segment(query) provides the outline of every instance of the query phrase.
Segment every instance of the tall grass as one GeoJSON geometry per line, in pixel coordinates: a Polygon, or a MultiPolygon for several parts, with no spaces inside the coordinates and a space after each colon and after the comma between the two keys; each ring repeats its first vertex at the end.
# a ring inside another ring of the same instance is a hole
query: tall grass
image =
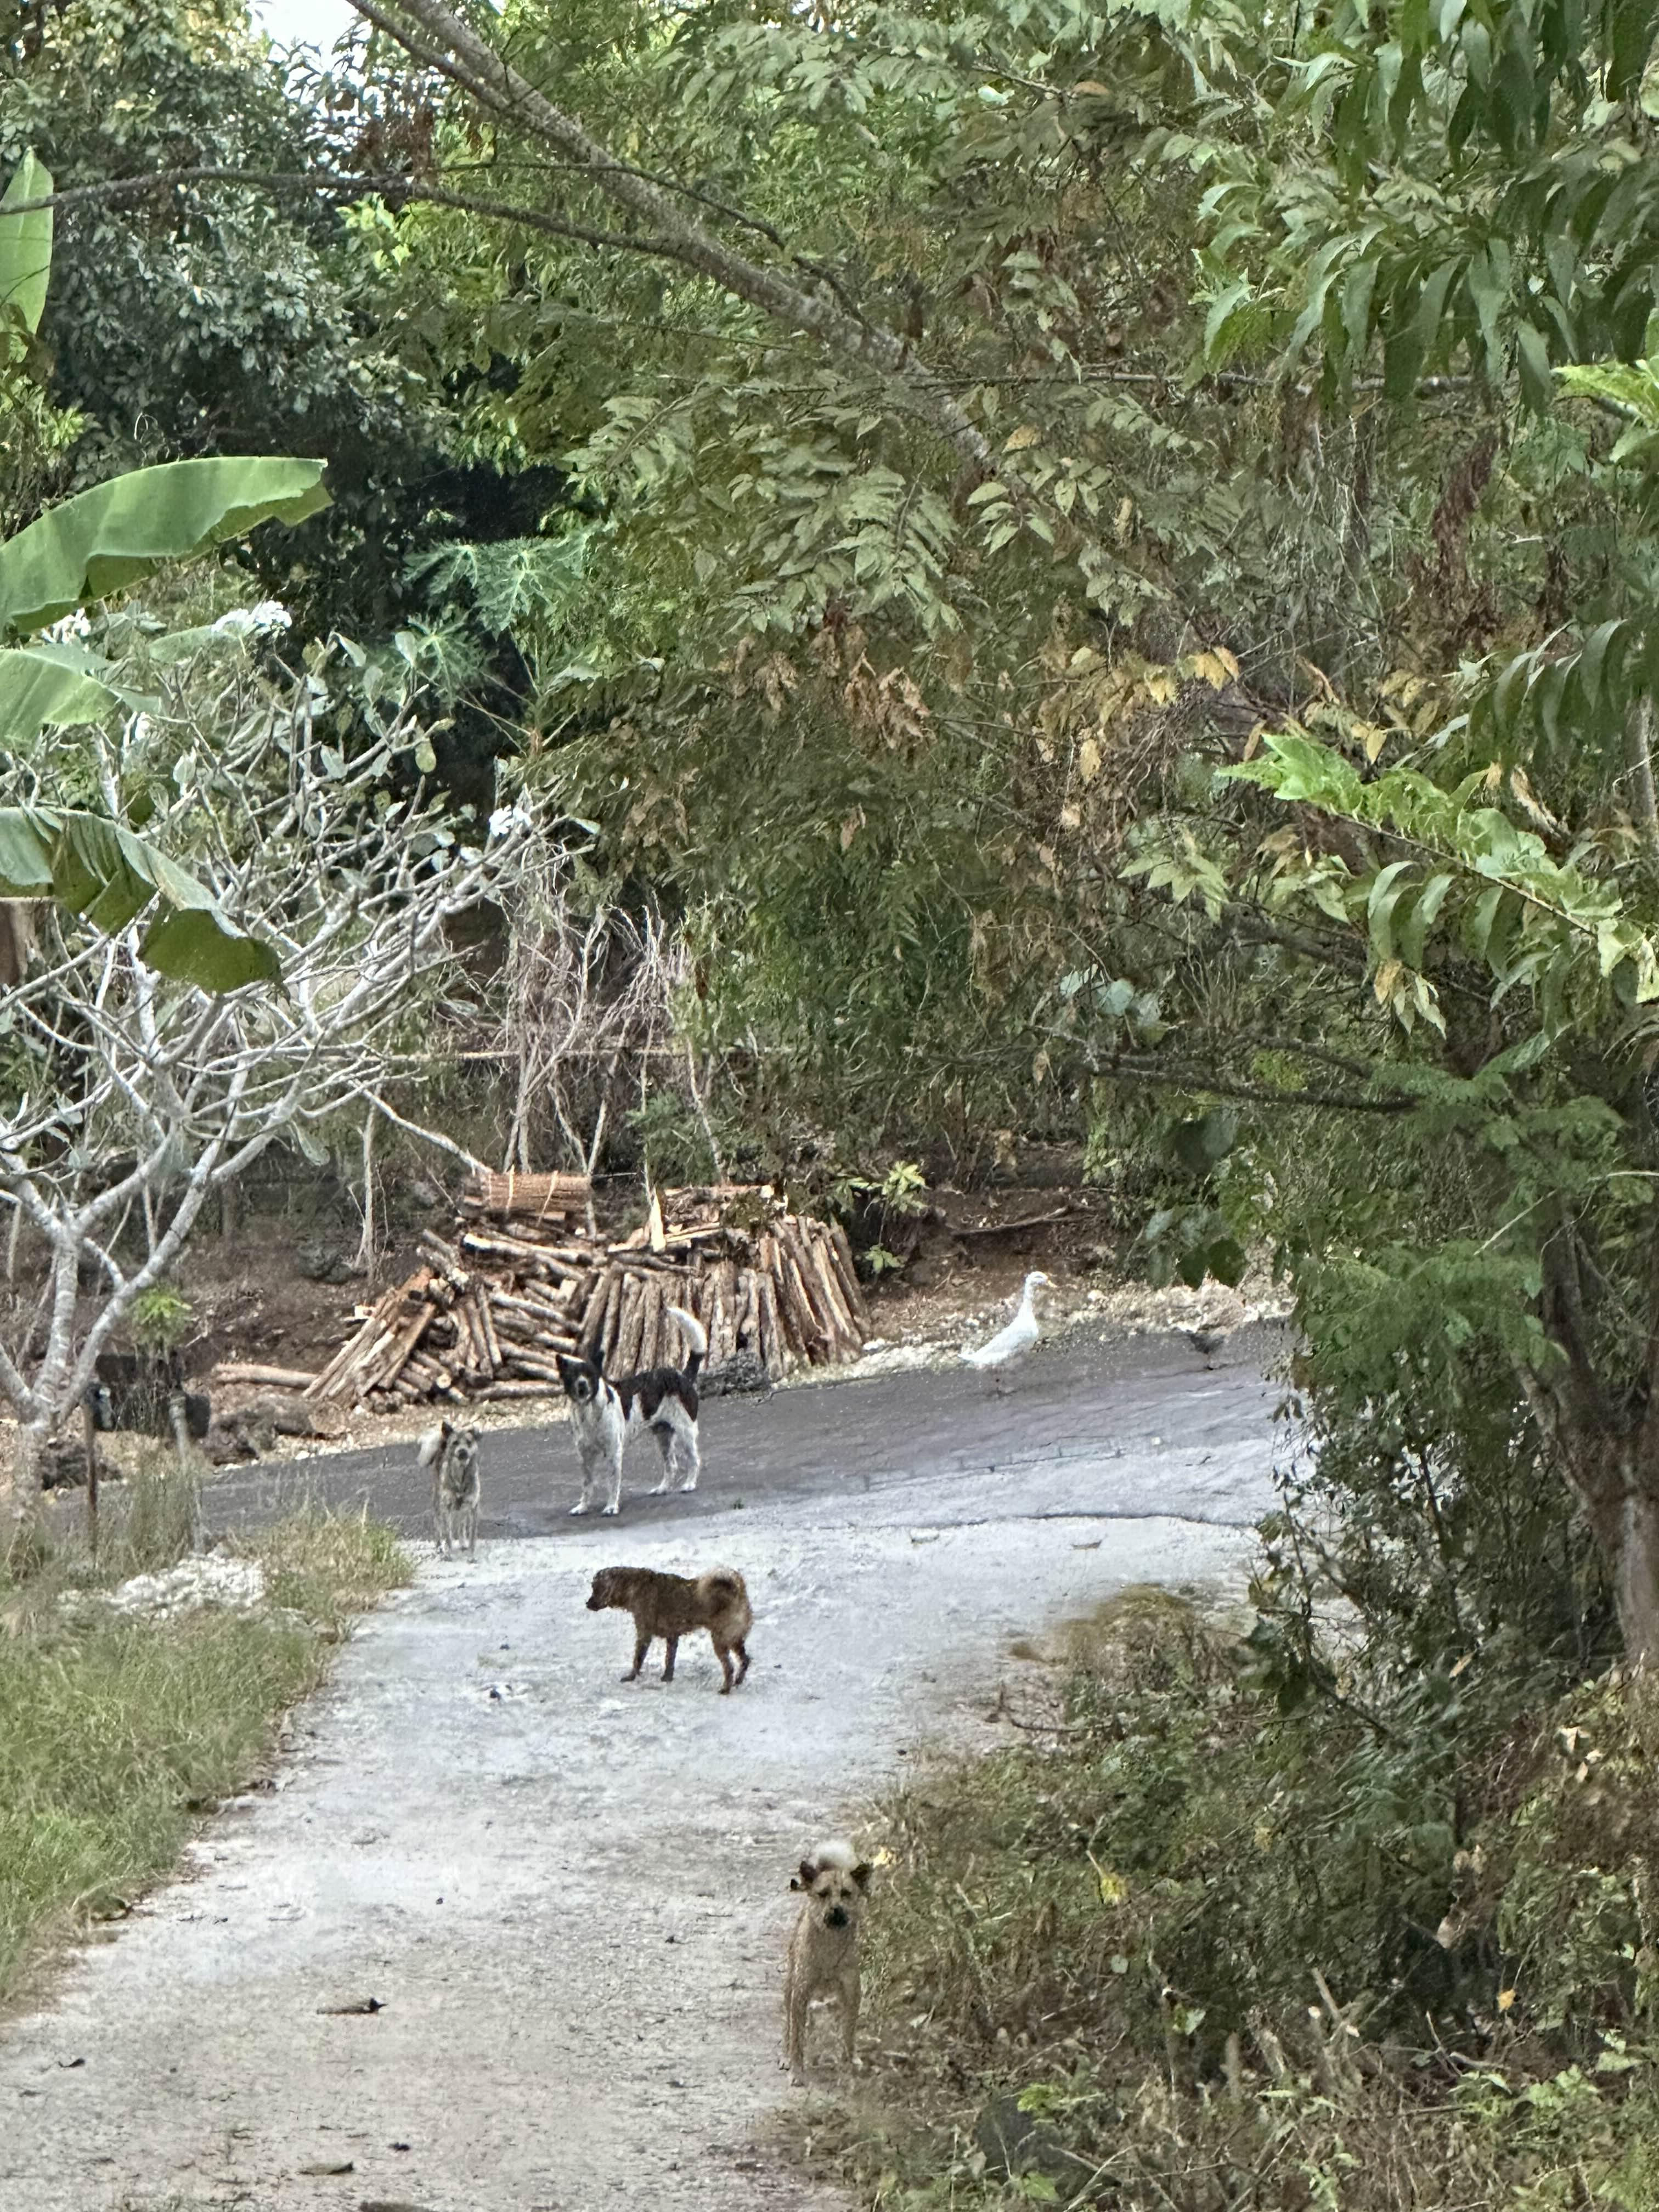
{"type": "MultiPolygon", "coordinates": [[[[57,1603],[64,1583],[49,1566],[0,1587],[0,1997],[12,1990],[43,1943],[115,1911],[171,1868],[197,1814],[249,1782],[270,1748],[281,1714],[317,1686],[349,1616],[410,1577],[408,1565],[390,1532],[364,1519],[308,1514],[272,1526],[245,1547],[264,1565],[270,1606],[252,1615],[208,1610],[171,1622],[124,1619],[94,1606],[67,1614],[57,1603]]],[[[143,1566],[166,1564],[153,1515],[139,1549],[143,1566]]],[[[125,1551],[106,1580],[137,1563],[125,1551]]]]}
{"type": "Polygon", "coordinates": [[[940,1762],[873,1813],[866,1841],[886,1848],[869,1916],[866,2088],[842,2106],[808,2106],[812,2159],[837,2166],[882,2212],[1050,2203],[1138,2212],[1426,2211],[1428,2208],[1659,2208],[1659,1701],[1647,1685],[1606,1681],[1500,1729],[1477,1706],[1449,1718],[1439,1684],[1383,1722],[1338,1697],[1285,1710],[1254,1683],[1249,1653],[1165,1593],[1130,1591],[1056,1644],[1018,1744],[988,1759],[940,1762]]]}

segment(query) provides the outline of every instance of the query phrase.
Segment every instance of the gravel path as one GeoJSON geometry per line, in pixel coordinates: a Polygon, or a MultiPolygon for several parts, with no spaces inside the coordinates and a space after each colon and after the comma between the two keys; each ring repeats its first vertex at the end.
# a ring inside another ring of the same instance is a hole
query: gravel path
{"type": "MultiPolygon", "coordinates": [[[[766,2116],[791,2094],[777,2068],[779,1977],[794,1860],[929,1744],[1006,1741],[983,1717],[1012,1641],[1139,1579],[1192,1582],[1236,1576],[1268,1492],[1273,1390],[1244,1345],[1212,1374],[1178,1341],[1109,1349],[1077,1337],[1040,1355],[1009,1401],[951,1375],[915,1374],[708,1408],[704,1486],[694,1499],[626,1500],[620,1524],[566,1520],[574,1457],[564,1431],[487,1439],[485,1538],[475,1563],[423,1560],[416,1584],[362,1626],[327,1692],[303,1713],[276,1790],[241,1800],[206,1825],[189,1872],[68,1966],[49,2007],[0,2028],[0,2209],[10,2212],[111,2212],[123,2207],[420,2208],[420,2212],[576,2212],[623,2203],[730,2212],[839,2203],[776,2165],[763,2148],[766,2116]],[[592,1570],[604,1563],[742,1569],[757,1612],[750,1681],[726,1699],[707,1641],[683,1647],[677,1682],[621,1686],[631,1625],[582,1607],[592,1570]],[[373,1996],[375,2014],[322,2009],[373,1996]]],[[[419,1495],[406,1450],[308,1470],[332,1497],[366,1493],[412,1517],[419,1495]]],[[[240,1518],[276,1501],[272,1480],[252,1472],[215,1488],[217,1516],[240,1518]]],[[[635,1481],[655,1479],[648,1446],[629,1465],[635,1481]]]]}

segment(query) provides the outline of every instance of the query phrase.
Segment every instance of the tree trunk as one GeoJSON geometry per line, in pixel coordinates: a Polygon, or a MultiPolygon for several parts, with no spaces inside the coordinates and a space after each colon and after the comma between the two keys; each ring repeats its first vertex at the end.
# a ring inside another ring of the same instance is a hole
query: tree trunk
{"type": "Polygon", "coordinates": [[[1623,1428],[1583,1407],[1569,1413],[1547,1392],[1540,1392],[1535,1377],[1528,1395],[1559,1453],[1569,1480],[1581,1500],[1612,1590],[1626,1660],[1633,1666],[1659,1666],[1659,1421],[1653,1408],[1637,1429],[1623,1428]]]}
{"type": "Polygon", "coordinates": [[[1659,1487],[1642,1479],[1641,1455],[1632,1449],[1630,1440],[1620,1439],[1613,1449],[1602,1449],[1594,1476],[1578,1485],[1585,1498],[1590,1524],[1611,1584],[1626,1658],[1632,1665],[1659,1666],[1659,1487]]]}
{"type": "Polygon", "coordinates": [[[0,1560],[27,1542],[39,1523],[43,1494],[40,1484],[40,1470],[50,1425],[46,1419],[17,1427],[14,1460],[9,1468],[0,1468],[0,1560]]]}

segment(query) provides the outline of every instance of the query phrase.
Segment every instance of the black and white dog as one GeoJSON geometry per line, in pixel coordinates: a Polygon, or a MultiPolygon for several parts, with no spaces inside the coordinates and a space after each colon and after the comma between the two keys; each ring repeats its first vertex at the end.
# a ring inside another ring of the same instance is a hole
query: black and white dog
{"type": "Polygon", "coordinates": [[[571,1513],[586,1513],[603,1475],[608,1475],[609,1499],[602,1510],[609,1516],[619,1511],[623,1453],[628,1443],[648,1429],[659,1445],[664,1462],[662,1478],[653,1494],[665,1492],[678,1474],[682,1491],[695,1491],[700,1469],[696,1379],[708,1346],[707,1333],[691,1313],[676,1306],[668,1309],[691,1346],[684,1370],[664,1365],[613,1382],[605,1377],[598,1358],[559,1355],[557,1364],[568,1401],[582,1472],[582,1495],[571,1513]]]}

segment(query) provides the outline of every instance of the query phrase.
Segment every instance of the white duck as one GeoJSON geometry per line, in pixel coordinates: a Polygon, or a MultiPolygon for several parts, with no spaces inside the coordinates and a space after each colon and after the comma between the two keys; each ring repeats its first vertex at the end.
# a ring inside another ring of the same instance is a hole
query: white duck
{"type": "MultiPolygon", "coordinates": [[[[1033,1270],[1025,1276],[1020,1304],[1012,1322],[987,1344],[974,1349],[963,1349],[961,1360],[981,1370],[1000,1370],[1024,1358],[1040,1340],[1041,1331],[1036,1309],[1036,1292],[1050,1285],[1050,1279],[1040,1270],[1033,1270]]],[[[996,1385],[1000,1394],[1006,1386],[996,1385]]]]}

